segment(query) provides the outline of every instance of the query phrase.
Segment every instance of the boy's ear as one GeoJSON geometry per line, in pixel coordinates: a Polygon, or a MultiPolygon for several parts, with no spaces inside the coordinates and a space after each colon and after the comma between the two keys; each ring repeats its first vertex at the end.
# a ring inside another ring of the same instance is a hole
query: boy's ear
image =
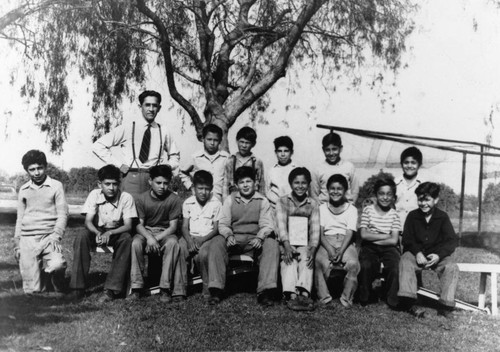
{"type": "Polygon", "coordinates": [[[152,180],[150,177],[148,180],[149,185],[151,186],[152,184],[152,180]]]}
{"type": "Polygon", "coordinates": [[[436,196],[435,201],[436,206],[439,201],[439,197],[437,197],[436,196]]]}

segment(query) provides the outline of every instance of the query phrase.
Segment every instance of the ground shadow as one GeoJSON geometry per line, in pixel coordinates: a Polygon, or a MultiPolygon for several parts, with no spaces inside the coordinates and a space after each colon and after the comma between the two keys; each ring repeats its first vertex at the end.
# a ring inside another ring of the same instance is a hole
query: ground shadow
{"type": "Polygon", "coordinates": [[[500,233],[487,231],[489,232],[482,232],[478,234],[477,232],[463,232],[460,241],[460,246],[470,248],[479,248],[488,250],[500,256],[500,233]]]}

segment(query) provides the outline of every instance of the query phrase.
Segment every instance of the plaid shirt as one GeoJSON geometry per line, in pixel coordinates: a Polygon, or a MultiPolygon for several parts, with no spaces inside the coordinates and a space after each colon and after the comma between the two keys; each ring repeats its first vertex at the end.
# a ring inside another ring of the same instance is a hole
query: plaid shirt
{"type": "Polygon", "coordinates": [[[245,166],[249,166],[254,168],[256,176],[255,185],[255,190],[264,195],[266,194],[266,189],[264,172],[264,168],[262,160],[256,157],[252,154],[248,157],[244,158],[240,156],[239,151],[235,154],[230,156],[226,161],[224,169],[224,183],[222,191],[222,198],[224,199],[232,193],[237,190],[236,184],[234,182],[234,171],[240,167],[245,166]]]}
{"type": "Polygon", "coordinates": [[[292,194],[288,194],[288,195],[281,197],[276,204],[276,218],[280,242],[283,242],[289,240],[288,231],[288,216],[299,216],[308,218],[309,246],[314,247],[318,246],[320,235],[320,225],[319,204],[313,199],[307,196],[300,204],[293,198],[292,194]]]}

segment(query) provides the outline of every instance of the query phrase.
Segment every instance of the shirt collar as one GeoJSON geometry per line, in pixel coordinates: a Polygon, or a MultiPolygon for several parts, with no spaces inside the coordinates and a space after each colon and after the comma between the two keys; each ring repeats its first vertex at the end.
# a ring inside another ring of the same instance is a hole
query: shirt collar
{"type": "Polygon", "coordinates": [[[108,203],[115,207],[116,208],[118,207],[121,197],[121,192],[119,189],[118,192],[115,202],[109,202],[106,198],[101,189],[99,192],[96,202],[96,204],[101,205],[108,203]]]}
{"type": "Polygon", "coordinates": [[[195,154],[195,156],[200,157],[205,157],[208,159],[215,159],[222,156],[223,157],[227,156],[227,153],[224,151],[219,150],[215,153],[211,155],[212,154],[208,154],[204,149],[202,149],[195,154]]]}
{"type": "Polygon", "coordinates": [[[25,184],[20,188],[24,189],[31,188],[36,189],[44,187],[52,187],[53,185],[53,179],[49,176],[47,174],[46,178],[43,183],[39,186],[34,184],[35,183],[31,180],[25,184]]]}
{"type": "MultiPolygon", "coordinates": [[[[196,196],[193,195],[186,199],[185,202],[187,204],[196,204],[200,206],[202,205],[197,201],[196,196]]],[[[213,194],[211,194],[210,197],[205,204],[205,205],[201,206],[203,207],[215,201],[213,194]]]]}
{"type": "Polygon", "coordinates": [[[296,205],[300,206],[305,204],[309,204],[311,203],[311,199],[307,196],[305,198],[302,202],[298,202],[293,196],[292,193],[289,193],[287,196],[289,200],[290,200],[296,205]]]}
{"type": "Polygon", "coordinates": [[[244,201],[248,202],[255,199],[257,200],[261,200],[265,199],[263,196],[263,195],[256,191],[252,196],[251,198],[247,200],[241,196],[239,192],[238,191],[235,195],[235,200],[239,202],[239,203],[244,201]]]}
{"type": "MultiPolygon", "coordinates": [[[[395,181],[396,185],[402,184],[406,179],[405,180],[404,176],[399,176],[395,181]]],[[[411,187],[416,184],[420,184],[422,182],[417,176],[409,186],[410,187],[411,187]]]]}
{"type": "Polygon", "coordinates": [[[149,127],[147,126],[150,125],[151,125],[152,128],[156,128],[158,125],[159,124],[155,121],[148,123],[144,118],[140,121],[142,122],[136,122],[137,125],[142,126],[145,128],[149,127]]]}
{"type": "Polygon", "coordinates": [[[295,168],[296,166],[294,162],[293,161],[289,163],[290,164],[284,165],[285,166],[279,164],[278,162],[274,164],[273,168],[285,168],[290,167],[295,168]]]}

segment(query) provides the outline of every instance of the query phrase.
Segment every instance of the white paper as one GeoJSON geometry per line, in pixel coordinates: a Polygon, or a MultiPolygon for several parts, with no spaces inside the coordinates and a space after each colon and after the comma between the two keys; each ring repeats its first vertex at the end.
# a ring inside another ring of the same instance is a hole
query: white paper
{"type": "Polygon", "coordinates": [[[288,216],[288,227],[289,241],[292,246],[308,246],[308,217],[288,216]]]}

